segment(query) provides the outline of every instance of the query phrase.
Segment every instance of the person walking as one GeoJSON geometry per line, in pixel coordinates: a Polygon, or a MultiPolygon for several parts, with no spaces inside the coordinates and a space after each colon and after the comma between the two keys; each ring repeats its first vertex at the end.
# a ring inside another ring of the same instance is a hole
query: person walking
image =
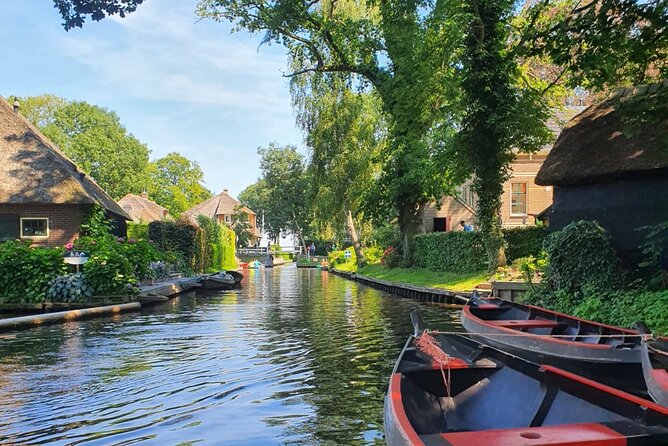
{"type": "Polygon", "coordinates": [[[467,223],[463,220],[460,221],[460,226],[461,226],[463,231],[466,232],[472,232],[473,230],[472,226],[465,224],[467,223]]]}

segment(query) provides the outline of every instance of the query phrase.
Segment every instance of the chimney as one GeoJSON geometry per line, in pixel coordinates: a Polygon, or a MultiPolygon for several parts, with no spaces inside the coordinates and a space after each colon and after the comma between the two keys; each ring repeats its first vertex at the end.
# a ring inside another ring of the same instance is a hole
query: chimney
{"type": "Polygon", "coordinates": [[[226,187],[224,190],[223,188],[223,193],[229,194],[227,193],[229,193],[229,191],[226,187]]]}
{"type": "Polygon", "coordinates": [[[148,199],[148,194],[146,190],[142,191],[144,192],[141,192],[140,196],[145,199],[148,199]]]}
{"type": "Polygon", "coordinates": [[[18,100],[19,99],[15,99],[13,103],[13,110],[16,114],[17,113],[19,112],[20,104],[18,100]]]}

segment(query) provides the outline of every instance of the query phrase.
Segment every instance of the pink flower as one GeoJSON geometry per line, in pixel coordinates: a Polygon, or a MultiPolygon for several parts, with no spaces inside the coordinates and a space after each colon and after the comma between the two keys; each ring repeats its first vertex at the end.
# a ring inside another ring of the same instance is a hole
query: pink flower
{"type": "Polygon", "coordinates": [[[72,250],[74,246],[72,242],[67,243],[64,247],[68,250],[72,250]]]}
{"type": "Polygon", "coordinates": [[[118,240],[116,241],[121,243],[125,241],[123,237],[119,237],[116,239],[118,240]]]}
{"type": "Polygon", "coordinates": [[[134,243],[137,241],[133,238],[129,238],[131,239],[128,239],[128,243],[134,243]]]}

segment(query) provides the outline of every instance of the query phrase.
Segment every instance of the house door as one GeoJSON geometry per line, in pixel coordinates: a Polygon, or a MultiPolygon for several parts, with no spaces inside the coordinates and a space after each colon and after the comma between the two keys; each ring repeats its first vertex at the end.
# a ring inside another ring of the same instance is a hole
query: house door
{"type": "Polygon", "coordinates": [[[436,232],[445,232],[449,230],[449,223],[447,218],[443,217],[444,218],[434,218],[433,221],[433,231],[436,232]]]}

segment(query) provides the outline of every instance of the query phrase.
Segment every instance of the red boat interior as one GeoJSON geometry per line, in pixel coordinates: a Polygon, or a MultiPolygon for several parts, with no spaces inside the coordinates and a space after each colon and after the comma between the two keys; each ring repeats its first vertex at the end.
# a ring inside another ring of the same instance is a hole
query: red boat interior
{"type": "Polygon", "coordinates": [[[618,348],[639,345],[640,339],[635,331],[619,329],[538,308],[495,299],[486,304],[466,306],[465,310],[488,325],[501,328],[542,335],[558,335],[560,339],[595,344],[607,345],[618,348]],[[619,335],[614,337],[607,337],[611,335],[619,335]]]}
{"type": "Polygon", "coordinates": [[[482,347],[467,339],[457,336],[448,336],[447,343],[441,342],[444,351],[450,355],[462,359],[468,366],[459,365],[445,372],[446,380],[449,376],[449,395],[441,371],[430,358],[413,348],[406,349],[394,379],[400,379],[401,402],[409,423],[426,444],[444,444],[434,441],[433,436],[446,438],[443,434],[493,430],[521,430],[552,427],[552,433],[557,426],[587,423],[602,424],[616,433],[624,425],[625,432],[652,440],[641,444],[668,444],[668,410],[638,398],[590,381],[548,366],[542,368],[493,349],[482,347]]]}

